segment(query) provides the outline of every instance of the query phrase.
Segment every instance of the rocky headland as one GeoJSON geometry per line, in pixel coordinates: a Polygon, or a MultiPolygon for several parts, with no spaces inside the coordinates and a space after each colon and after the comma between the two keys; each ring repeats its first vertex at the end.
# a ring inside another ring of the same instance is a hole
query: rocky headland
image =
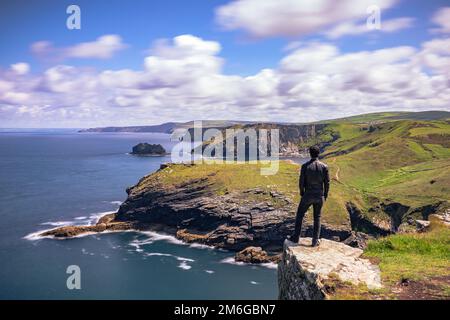
{"type": "MultiPolygon", "coordinates": [[[[169,233],[188,243],[194,242],[238,252],[244,250],[238,259],[253,262],[261,262],[274,261],[273,256],[282,252],[283,242],[293,231],[298,199],[297,191],[298,165],[287,161],[280,161],[280,172],[270,178],[260,175],[261,164],[208,165],[204,164],[163,164],[158,171],[142,178],[137,184],[126,190],[128,196],[116,213],[102,217],[95,225],[85,226],[65,226],[44,232],[42,236],[53,236],[59,238],[71,237],[86,233],[97,232],[129,230],[157,230],[169,233]]],[[[390,234],[389,223],[363,216],[357,207],[348,202],[341,211],[336,213],[331,210],[334,204],[329,202],[325,205],[321,234],[323,238],[346,243],[351,246],[364,248],[368,240],[381,235],[390,234]],[[363,227],[367,232],[361,232],[357,229],[363,227]]],[[[312,232],[312,224],[311,217],[307,217],[302,236],[310,236],[312,232]]],[[[410,225],[407,220],[404,225],[410,225]]]]}
{"type": "MultiPolygon", "coordinates": [[[[42,236],[53,236],[57,238],[73,237],[84,233],[129,230],[157,230],[167,232],[188,243],[194,242],[239,252],[237,260],[253,263],[278,261],[284,240],[293,230],[297,201],[295,197],[295,189],[288,193],[278,189],[275,184],[268,186],[269,181],[259,175],[259,165],[242,164],[230,167],[226,165],[164,164],[160,170],[143,178],[134,186],[127,189],[128,196],[117,212],[101,218],[94,226],[65,226],[44,232],[42,236]],[[256,176],[256,173],[266,183],[257,188],[248,180],[248,176],[256,176]],[[224,185],[224,181],[230,181],[230,185],[224,185]],[[232,186],[236,183],[236,189],[232,186]]],[[[330,225],[325,219],[322,230],[323,237],[340,241],[350,240],[356,238],[349,225],[330,225]]],[[[296,180],[298,165],[283,161],[282,170],[289,169],[289,174],[296,180]]],[[[304,229],[304,236],[312,233],[312,223],[308,220],[304,229]]]]}

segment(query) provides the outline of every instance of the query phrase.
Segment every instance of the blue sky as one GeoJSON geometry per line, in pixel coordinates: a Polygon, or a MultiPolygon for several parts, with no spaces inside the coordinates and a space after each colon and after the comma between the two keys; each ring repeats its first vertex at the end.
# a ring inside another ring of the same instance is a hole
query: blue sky
{"type": "MultiPolygon", "coordinates": [[[[239,31],[224,32],[214,19],[214,9],[230,1],[222,0],[136,0],[128,1],[118,0],[70,1],[41,0],[37,1],[16,0],[12,1],[2,1],[0,17],[0,43],[4,44],[0,58],[0,63],[4,68],[20,60],[28,61],[37,70],[44,67],[30,53],[29,47],[31,43],[42,40],[50,40],[58,46],[66,46],[76,43],[92,40],[104,34],[119,34],[130,47],[110,60],[74,60],[69,62],[74,65],[88,65],[100,68],[132,68],[137,69],[142,67],[142,60],[154,40],[161,38],[170,38],[183,34],[192,34],[202,38],[220,42],[223,48],[221,54],[226,60],[225,73],[245,75],[253,74],[262,68],[275,67],[283,54],[283,47],[295,40],[321,39],[323,36],[313,35],[306,37],[274,37],[267,39],[253,39],[239,31]],[[69,4],[76,4],[80,6],[82,15],[82,30],[68,30],[65,25],[67,17],[66,9],[69,4]]],[[[430,18],[435,11],[449,2],[444,0],[438,1],[413,0],[402,3],[383,13],[382,18],[389,18],[399,16],[412,16],[416,18],[414,30],[408,29],[392,34],[375,35],[376,43],[368,43],[367,37],[345,38],[336,41],[342,51],[372,50],[378,48],[401,45],[410,45],[417,46],[430,36],[427,30],[430,26],[430,18]]]]}
{"type": "MultiPolygon", "coordinates": [[[[87,111],[105,113],[104,120],[87,121],[89,125],[118,124],[134,124],[138,119],[131,116],[127,121],[115,119],[120,112],[126,119],[131,107],[119,110],[117,105],[105,105],[117,99],[122,86],[107,87],[113,92],[102,100],[83,107],[83,117],[77,116],[75,101],[65,107],[54,97],[62,94],[58,90],[42,89],[46,71],[61,65],[96,73],[129,69],[139,72],[145,69],[145,58],[154,54],[150,50],[158,39],[167,39],[168,44],[179,35],[191,35],[199,39],[219,44],[221,49],[207,54],[220,59],[218,71],[213,68],[214,78],[229,76],[226,81],[238,76],[243,82],[250,82],[265,69],[274,70],[278,92],[282,91],[280,84],[280,66],[283,60],[295,51],[317,44],[333,46],[341,56],[350,53],[372,52],[386,48],[410,47],[415,48],[414,54],[420,55],[423,44],[434,39],[447,40],[445,26],[439,26],[433,17],[450,5],[448,1],[405,1],[383,0],[371,2],[380,2],[382,23],[400,18],[411,19],[407,25],[388,32],[378,31],[345,34],[335,37],[328,37],[325,33],[343,23],[364,24],[367,13],[363,12],[358,16],[348,14],[334,15],[318,10],[317,17],[337,19],[312,28],[304,27],[298,22],[289,29],[292,17],[286,17],[284,23],[287,27],[280,25],[280,19],[275,16],[294,3],[292,11],[304,12],[302,1],[280,0],[280,12],[273,10],[274,26],[261,24],[261,32],[252,30],[252,24],[272,19],[271,13],[258,8],[252,0],[233,1],[229,0],[183,0],[121,1],[117,0],[71,1],[42,0],[38,1],[7,0],[0,3],[0,78],[3,72],[4,89],[14,87],[17,99],[8,99],[12,95],[2,91],[0,82],[0,126],[38,126],[45,114],[49,124],[61,123],[65,126],[78,126],[86,121],[87,111]],[[51,43],[45,54],[52,55],[51,51],[67,52],[79,44],[93,42],[105,35],[113,35],[120,38],[120,49],[114,50],[108,58],[86,55],[81,58],[68,54],[57,59],[44,59],[31,50],[33,44],[42,41],[51,43]],[[71,4],[77,4],[81,9],[82,30],[67,30],[66,25],[66,7],[71,4]],[[8,70],[18,63],[26,64],[28,83],[34,81],[39,84],[32,88],[26,85],[24,78],[14,78],[8,70]],[[220,7],[227,7],[239,17],[227,18],[231,26],[221,22],[219,11],[220,7]],[[239,1],[242,8],[255,12],[254,17],[233,7],[239,1]],[[34,106],[27,105],[26,95],[33,98],[34,106]],[[434,32],[432,28],[441,28],[440,32],[434,32]],[[285,50],[290,43],[292,50],[285,50]]],[[[299,111],[329,107],[332,101],[312,101],[308,105],[300,90],[290,90],[288,99],[279,95],[269,103],[232,100],[222,105],[209,118],[235,117],[247,117],[251,120],[272,120],[289,121],[289,109],[295,104],[299,111]],[[273,111],[267,110],[274,105],[273,111]],[[224,112],[228,108],[233,112],[224,112]]],[[[155,89],[152,84],[134,89],[151,87],[155,95],[149,98],[147,90],[141,96],[146,102],[139,106],[139,111],[147,110],[148,123],[173,120],[188,120],[202,115],[219,96],[204,102],[204,94],[179,100],[148,102],[160,98],[161,94],[155,90],[173,88],[174,84],[155,89]],[[173,107],[184,107],[186,111],[183,116],[173,113],[173,107]],[[167,116],[160,109],[167,107],[167,116]],[[193,107],[193,100],[198,101],[193,107]]],[[[416,101],[405,106],[389,105],[378,110],[427,108],[416,101]]],[[[367,96],[367,111],[377,111],[381,103],[374,100],[374,96],[367,96]]],[[[338,116],[366,110],[351,110],[338,105],[336,111],[330,114],[338,116]]],[[[303,71],[290,79],[298,78],[300,89],[306,75],[303,71]]],[[[324,112],[318,111],[318,115],[306,120],[314,120],[325,117],[324,112]]],[[[431,66],[421,65],[422,72],[428,74],[431,66]]],[[[434,109],[446,109],[437,102],[432,105],[434,109]]],[[[128,98],[132,95],[130,86],[126,84],[128,98]]],[[[433,70],[436,77],[447,72],[433,70]]],[[[293,121],[303,121],[305,117],[295,116],[293,121]]],[[[186,94],[183,90],[170,95],[186,94]]],[[[333,77],[328,71],[324,71],[329,79],[333,77]]],[[[322,72],[313,70],[309,74],[322,72]]],[[[398,63],[388,60],[387,64],[398,63]]],[[[390,91],[383,87],[383,92],[390,91]]]]}

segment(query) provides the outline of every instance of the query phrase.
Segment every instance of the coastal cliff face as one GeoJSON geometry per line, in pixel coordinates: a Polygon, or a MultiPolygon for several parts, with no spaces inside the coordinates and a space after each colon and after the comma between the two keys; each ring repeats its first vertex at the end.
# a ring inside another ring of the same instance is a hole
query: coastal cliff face
{"type": "MultiPolygon", "coordinates": [[[[238,133],[250,132],[254,130],[256,137],[255,145],[259,145],[261,137],[260,130],[266,130],[270,133],[263,139],[267,139],[267,154],[278,154],[284,156],[308,156],[305,148],[311,144],[317,144],[324,148],[325,144],[321,139],[317,139],[322,133],[326,131],[327,124],[304,124],[300,125],[290,124],[262,123],[254,123],[250,124],[236,124],[218,129],[217,135],[212,140],[206,140],[199,146],[194,148],[193,152],[202,153],[207,146],[210,148],[216,145],[221,147],[219,149],[227,150],[231,140],[234,145],[234,156],[237,157],[237,149],[245,150],[246,160],[249,160],[249,140],[244,140],[240,141],[237,137],[238,133]],[[279,150],[272,150],[271,143],[272,137],[270,131],[272,130],[278,130],[278,136],[279,150]],[[234,132],[232,140],[226,139],[228,129],[234,132]]],[[[189,128],[182,140],[193,140],[195,136],[195,128],[189,128]]],[[[262,154],[266,155],[266,150],[258,148],[256,157],[259,159],[262,154]]],[[[212,149],[211,156],[219,156],[212,149]]],[[[211,128],[202,128],[202,137],[206,130],[211,128]]],[[[338,136],[330,137],[330,140],[336,139],[338,136]]]]}
{"type": "MultiPolygon", "coordinates": [[[[186,242],[194,242],[235,251],[240,251],[250,247],[259,247],[270,255],[281,253],[284,239],[293,233],[295,216],[299,199],[298,190],[298,165],[285,161],[280,161],[278,174],[270,176],[261,175],[262,164],[239,163],[231,164],[163,164],[159,170],[143,178],[135,185],[127,189],[128,196],[117,212],[107,219],[102,219],[94,226],[69,226],[54,229],[43,233],[44,236],[71,237],[84,233],[127,230],[151,230],[167,232],[186,242]]],[[[390,225],[386,223],[386,229],[381,228],[383,220],[376,222],[377,215],[371,220],[360,211],[352,202],[343,200],[353,197],[354,192],[344,193],[346,185],[333,183],[332,188],[333,192],[325,204],[322,217],[322,238],[340,241],[355,247],[364,248],[369,240],[374,236],[383,236],[389,234],[390,225]]],[[[252,250],[239,254],[240,260],[261,261],[264,255],[252,250]]],[[[305,220],[302,236],[312,236],[312,219],[309,214],[305,220]]],[[[400,226],[408,224],[409,229],[418,228],[411,217],[411,224],[407,221],[400,226]]],[[[273,261],[268,256],[267,261],[273,261]]]]}
{"type": "Polygon", "coordinates": [[[295,244],[287,240],[285,241],[281,260],[278,266],[279,299],[286,300],[318,300],[331,299],[333,292],[330,282],[346,282],[356,286],[367,286],[368,289],[378,289],[382,288],[379,268],[368,260],[360,258],[363,252],[361,249],[353,248],[342,243],[327,240],[323,239],[319,247],[311,247],[311,238],[303,238],[299,244],[295,244]]]}
{"type": "MultiPolygon", "coordinates": [[[[271,187],[267,178],[259,177],[264,184],[259,187],[247,188],[245,178],[238,174],[248,174],[253,168],[246,163],[241,171],[236,164],[233,170],[225,170],[227,166],[189,165],[169,165],[155,174],[145,177],[136,185],[128,189],[128,198],[121,206],[115,218],[116,221],[137,221],[144,224],[163,224],[176,230],[177,237],[188,242],[198,242],[232,250],[242,250],[249,246],[258,246],[269,251],[281,251],[283,241],[293,230],[297,203],[290,193],[286,193],[271,187]],[[239,186],[229,188],[232,183],[239,186]],[[225,186],[222,181],[228,182],[225,186]]],[[[351,236],[351,230],[341,226],[330,226],[325,223],[322,232],[323,236],[343,240],[351,236]]],[[[305,226],[306,234],[310,233],[310,223],[305,226]]],[[[286,164],[291,167],[296,165],[286,164]]],[[[250,173],[254,179],[254,174],[250,173]]]]}
{"type": "MultiPolygon", "coordinates": [[[[295,215],[298,203],[298,165],[292,163],[281,161],[278,175],[270,176],[260,175],[261,164],[208,165],[204,164],[165,164],[156,172],[144,177],[135,185],[127,189],[128,196],[117,212],[110,217],[108,221],[102,219],[94,226],[71,226],[54,229],[43,234],[44,236],[71,237],[84,233],[125,230],[155,230],[167,232],[186,242],[194,242],[235,251],[245,250],[236,256],[238,260],[252,262],[276,261],[273,257],[281,252],[284,239],[293,233],[295,215]]],[[[350,240],[358,244],[351,229],[348,215],[344,214],[340,223],[336,223],[336,217],[323,216],[322,237],[339,241],[350,240]]],[[[303,235],[310,235],[312,231],[312,220],[309,216],[304,223],[303,235]]]]}

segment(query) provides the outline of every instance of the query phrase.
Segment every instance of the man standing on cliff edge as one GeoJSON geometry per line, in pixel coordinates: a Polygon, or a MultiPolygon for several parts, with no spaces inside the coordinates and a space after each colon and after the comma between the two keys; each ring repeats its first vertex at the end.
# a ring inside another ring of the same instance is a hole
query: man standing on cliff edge
{"type": "Polygon", "coordinates": [[[297,212],[294,234],[292,236],[290,240],[296,243],[298,243],[301,232],[303,218],[308,209],[312,204],[313,210],[314,221],[312,246],[318,246],[320,242],[320,230],[321,226],[320,221],[321,211],[323,204],[328,197],[329,187],[329,173],[327,165],[318,160],[320,150],[316,145],[309,148],[311,160],[302,165],[300,175],[299,184],[301,199],[297,212]]]}

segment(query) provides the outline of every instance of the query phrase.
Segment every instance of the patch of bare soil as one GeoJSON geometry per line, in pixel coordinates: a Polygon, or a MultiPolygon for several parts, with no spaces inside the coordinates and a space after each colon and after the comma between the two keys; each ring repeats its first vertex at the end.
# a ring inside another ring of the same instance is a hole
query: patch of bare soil
{"type": "Polygon", "coordinates": [[[444,276],[440,277],[434,277],[429,279],[417,281],[407,279],[403,279],[396,287],[397,295],[398,299],[403,300],[450,300],[449,290],[450,286],[450,276],[444,276]]]}

